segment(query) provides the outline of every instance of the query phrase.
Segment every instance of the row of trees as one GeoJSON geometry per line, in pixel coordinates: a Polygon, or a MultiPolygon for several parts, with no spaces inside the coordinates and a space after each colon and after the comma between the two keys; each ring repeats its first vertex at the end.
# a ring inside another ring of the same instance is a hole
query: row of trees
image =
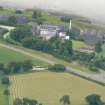
{"type": "MultiPolygon", "coordinates": [[[[85,98],[87,103],[87,105],[105,105],[105,103],[102,101],[100,96],[96,94],[91,94],[93,95],[90,95],[85,98]]],[[[21,99],[17,98],[16,98],[13,103],[13,105],[43,105],[36,100],[33,100],[26,98],[21,99]]],[[[61,105],[72,105],[70,99],[69,95],[63,95],[65,96],[61,97],[59,101],[61,105]]]]}
{"type": "Polygon", "coordinates": [[[5,76],[4,76],[1,81],[2,85],[5,87],[3,91],[5,92],[3,92],[5,96],[6,94],[7,96],[11,94],[10,93],[8,89],[8,87],[10,84],[9,77],[5,76]]]}
{"type": "Polygon", "coordinates": [[[13,103],[13,105],[43,105],[36,100],[34,100],[26,98],[21,99],[17,98],[16,98],[13,103]]]}
{"type": "Polygon", "coordinates": [[[4,21],[0,21],[0,24],[9,25],[14,25],[12,26],[16,25],[17,21],[16,17],[14,16],[9,16],[9,18],[8,19],[4,21]]]}
{"type": "Polygon", "coordinates": [[[5,74],[17,73],[31,70],[33,65],[32,62],[33,61],[27,60],[23,61],[22,63],[22,61],[18,62],[20,61],[15,62],[11,62],[6,65],[5,65],[2,63],[0,63],[0,72],[3,72],[5,74]]]}
{"type": "MultiPolygon", "coordinates": [[[[32,12],[32,16],[29,18],[24,14],[24,11],[18,10],[17,9],[13,15],[12,13],[9,17],[8,15],[8,19],[4,21],[0,21],[0,24],[9,25],[14,25],[12,26],[20,25],[22,24],[18,24],[18,20],[17,22],[19,15],[20,13],[20,17],[23,16],[23,17],[27,17],[27,18],[29,21],[33,21],[39,24],[42,24],[44,20],[41,18],[42,14],[41,15],[41,11],[37,10],[35,10],[32,12]],[[18,16],[16,15],[17,13],[18,15],[18,16]]],[[[4,8],[0,7],[0,11],[1,10],[4,8]]],[[[23,19],[23,21],[24,21],[24,20],[23,19]]]]}

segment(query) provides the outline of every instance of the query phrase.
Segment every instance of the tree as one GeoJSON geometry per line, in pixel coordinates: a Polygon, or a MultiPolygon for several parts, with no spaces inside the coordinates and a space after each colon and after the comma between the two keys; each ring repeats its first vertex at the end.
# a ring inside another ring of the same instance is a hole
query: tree
{"type": "Polygon", "coordinates": [[[63,43],[62,42],[59,49],[59,53],[63,55],[64,56],[71,56],[73,51],[72,46],[72,41],[68,41],[70,40],[66,41],[63,43]]]}
{"type": "Polygon", "coordinates": [[[10,93],[8,89],[4,90],[4,95],[8,95],[6,96],[10,95],[10,93]]]}
{"type": "Polygon", "coordinates": [[[27,60],[23,61],[23,64],[22,64],[24,71],[28,71],[31,70],[33,65],[31,60],[27,60]]]}
{"type": "Polygon", "coordinates": [[[60,64],[56,64],[54,65],[50,65],[48,68],[48,70],[58,72],[62,72],[66,71],[66,69],[64,65],[60,64]]]}
{"type": "Polygon", "coordinates": [[[16,24],[17,22],[16,17],[15,16],[11,16],[8,18],[8,22],[11,24],[16,24]]]}
{"type": "Polygon", "coordinates": [[[5,67],[3,63],[0,63],[0,71],[4,71],[5,67]]]}
{"type": "Polygon", "coordinates": [[[18,98],[16,98],[13,103],[13,105],[23,105],[22,100],[18,98]]]}
{"type": "Polygon", "coordinates": [[[86,102],[87,100],[88,105],[104,105],[104,103],[102,101],[100,96],[96,94],[91,94],[93,95],[90,95],[86,97],[86,102]]]}
{"type": "Polygon", "coordinates": [[[17,98],[14,100],[14,101],[13,105],[43,105],[39,103],[38,102],[37,100],[33,100],[26,98],[21,99],[17,98]]]}
{"type": "Polygon", "coordinates": [[[22,14],[22,11],[20,10],[16,10],[15,13],[18,14],[22,14]]]}
{"type": "Polygon", "coordinates": [[[3,10],[4,9],[1,5],[0,8],[0,10],[3,10]]]}
{"type": "Polygon", "coordinates": [[[72,18],[68,16],[63,16],[62,18],[61,16],[61,21],[69,23],[67,22],[70,22],[70,18],[71,20],[72,18]]]}
{"type": "Polygon", "coordinates": [[[64,105],[70,105],[70,97],[68,95],[64,95],[60,100],[60,103],[64,105]]]}
{"type": "Polygon", "coordinates": [[[8,77],[4,77],[3,79],[2,77],[2,84],[7,85],[11,84],[10,83],[9,78],[8,77]]]}
{"type": "Polygon", "coordinates": [[[35,18],[41,17],[41,12],[37,10],[34,10],[32,16],[32,18],[37,19],[35,18]]]}
{"type": "Polygon", "coordinates": [[[37,18],[36,21],[38,25],[43,24],[44,20],[45,19],[39,18],[37,18]]]}
{"type": "Polygon", "coordinates": [[[101,43],[97,43],[95,46],[95,50],[98,54],[99,53],[102,51],[102,44],[101,43]]]}
{"type": "Polygon", "coordinates": [[[9,72],[13,73],[17,73],[20,72],[20,71],[22,67],[21,65],[23,64],[20,62],[10,62],[9,64],[8,62],[7,68],[12,71],[9,72]]]}
{"type": "Polygon", "coordinates": [[[10,34],[11,38],[19,42],[21,42],[25,37],[32,36],[31,28],[27,26],[21,26],[23,27],[18,27],[10,32],[10,34]]]}

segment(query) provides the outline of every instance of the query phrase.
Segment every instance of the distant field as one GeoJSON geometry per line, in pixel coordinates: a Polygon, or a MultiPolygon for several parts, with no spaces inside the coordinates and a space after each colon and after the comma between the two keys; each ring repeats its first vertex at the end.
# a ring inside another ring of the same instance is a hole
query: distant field
{"type": "Polygon", "coordinates": [[[6,48],[0,47],[0,63],[6,63],[7,65],[8,62],[15,61],[21,61],[29,59],[33,61],[34,65],[41,66],[47,66],[48,64],[44,62],[40,61],[36,59],[34,59],[31,57],[25,55],[18,52],[13,51],[6,48]]]}
{"type": "MultiPolygon", "coordinates": [[[[101,31],[105,32],[105,28],[98,25],[90,24],[81,22],[77,20],[73,20],[72,22],[72,26],[74,27],[78,27],[83,29],[86,28],[92,28],[97,30],[101,30],[101,31]]],[[[66,23],[61,21],[59,16],[50,15],[46,12],[43,11],[42,17],[40,17],[50,23],[55,24],[60,24],[69,25],[69,23],[66,23]]],[[[30,11],[25,11],[21,14],[16,14],[14,9],[3,9],[5,10],[0,10],[0,14],[3,15],[9,15],[22,16],[26,16],[30,18],[31,20],[32,18],[32,13],[34,12],[30,11]]]]}
{"type": "Polygon", "coordinates": [[[22,97],[26,97],[32,99],[36,99],[45,105],[60,105],[59,103],[59,99],[64,95],[69,95],[71,100],[71,105],[85,105],[85,101],[84,98],[88,95],[95,93],[101,95],[103,100],[105,101],[105,87],[103,87],[99,85],[86,80],[80,78],[67,73],[60,73],[42,72],[36,72],[38,73],[23,74],[14,76],[10,76],[10,78],[12,85],[10,87],[10,94],[11,92],[10,99],[10,105],[12,105],[13,99],[17,97],[22,98],[22,97]]]}

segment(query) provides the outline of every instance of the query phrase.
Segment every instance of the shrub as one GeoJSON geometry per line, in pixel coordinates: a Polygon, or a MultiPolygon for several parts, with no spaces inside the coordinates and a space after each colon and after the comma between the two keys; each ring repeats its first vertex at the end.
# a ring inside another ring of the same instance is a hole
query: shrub
{"type": "Polygon", "coordinates": [[[10,95],[10,93],[8,89],[4,90],[4,95],[10,95]]]}
{"type": "Polygon", "coordinates": [[[48,70],[58,72],[62,72],[66,71],[66,69],[64,65],[60,64],[54,64],[56,65],[52,65],[48,67],[48,70]]]}
{"type": "Polygon", "coordinates": [[[98,72],[99,71],[97,67],[92,66],[88,68],[93,72],[98,72]]]}
{"type": "Polygon", "coordinates": [[[22,14],[22,11],[20,10],[16,10],[15,13],[18,14],[22,14]]]}
{"type": "Polygon", "coordinates": [[[11,84],[10,83],[9,78],[8,77],[4,77],[3,79],[2,77],[2,84],[7,85],[11,84]]]}

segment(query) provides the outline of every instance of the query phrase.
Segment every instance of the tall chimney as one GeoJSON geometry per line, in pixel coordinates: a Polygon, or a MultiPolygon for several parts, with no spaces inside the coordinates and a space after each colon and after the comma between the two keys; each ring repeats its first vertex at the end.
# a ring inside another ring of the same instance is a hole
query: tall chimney
{"type": "Polygon", "coordinates": [[[72,27],[72,22],[70,18],[69,30],[69,33],[71,31],[72,27]]]}

